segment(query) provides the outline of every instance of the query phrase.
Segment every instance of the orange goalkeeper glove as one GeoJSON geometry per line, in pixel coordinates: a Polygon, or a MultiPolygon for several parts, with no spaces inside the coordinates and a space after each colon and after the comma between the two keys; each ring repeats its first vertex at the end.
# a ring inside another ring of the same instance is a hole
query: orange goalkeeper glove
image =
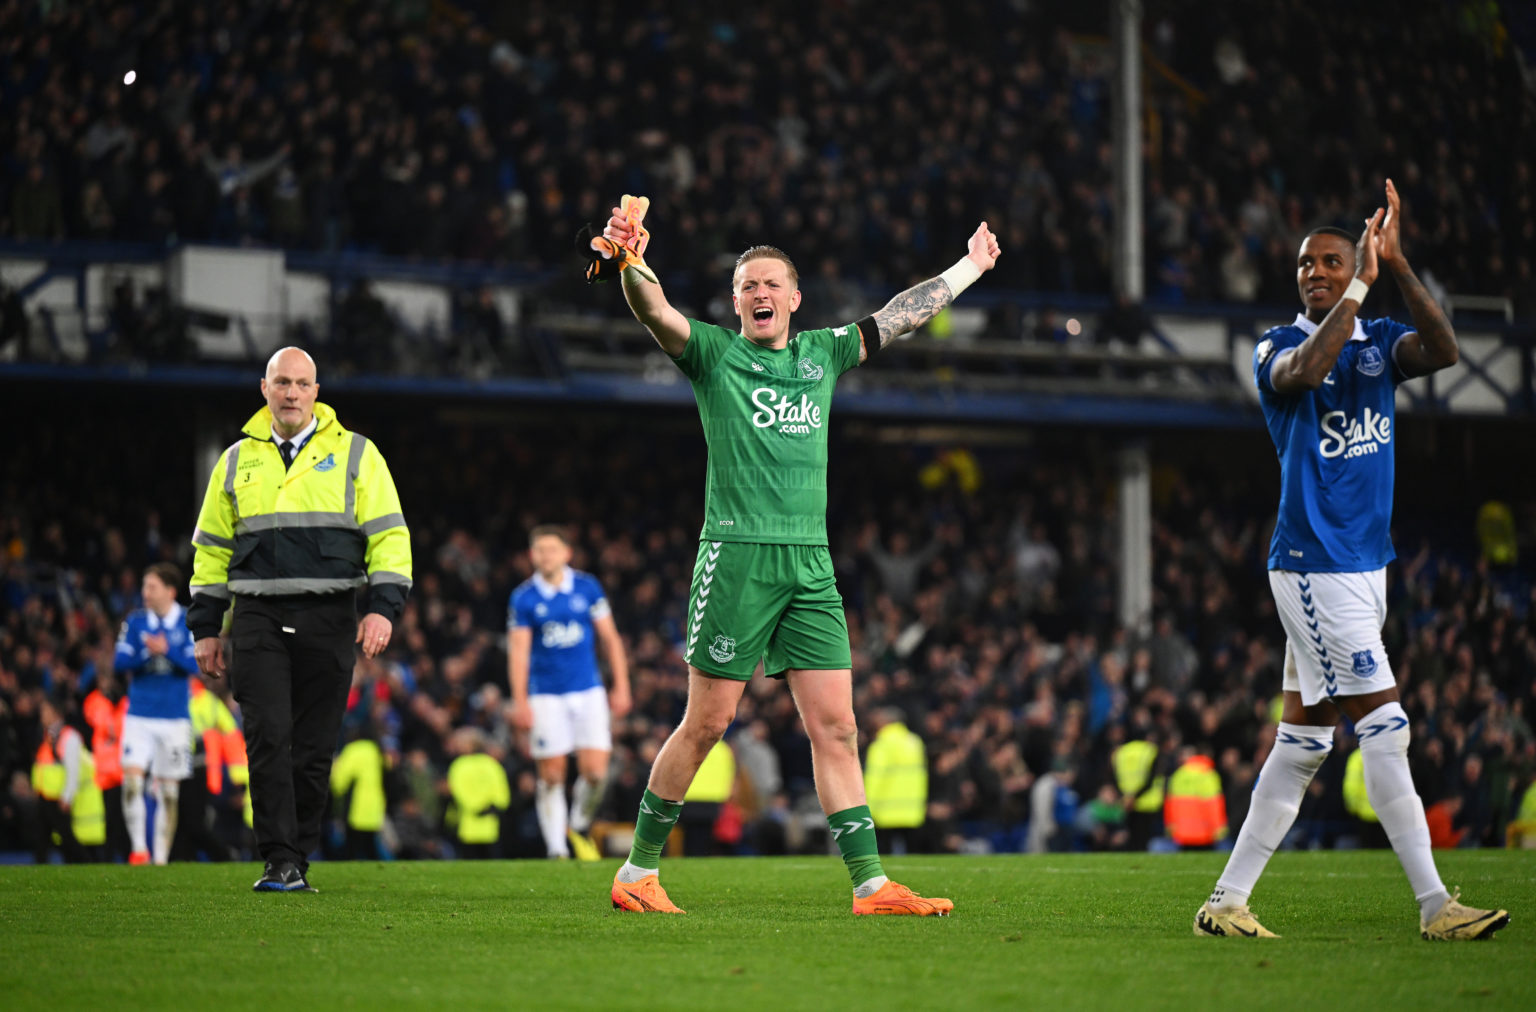
{"type": "Polygon", "coordinates": [[[620,200],[620,214],[611,219],[605,232],[612,231],[619,233],[620,239],[595,232],[590,225],[584,227],[577,237],[578,251],[588,258],[585,274],[589,284],[605,280],[633,267],[646,280],[657,283],[657,277],[645,262],[643,256],[650,238],[649,232],[642,223],[649,206],[649,197],[625,195],[620,200]]]}

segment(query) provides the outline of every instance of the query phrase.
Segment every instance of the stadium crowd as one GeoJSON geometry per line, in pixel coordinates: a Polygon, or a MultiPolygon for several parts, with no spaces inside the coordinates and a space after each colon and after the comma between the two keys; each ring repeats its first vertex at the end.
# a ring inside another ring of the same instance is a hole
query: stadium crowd
{"type": "MultiPolygon", "coordinates": [[[[1123,742],[1151,742],[1159,781],[1194,750],[1216,763],[1233,833],[1274,731],[1283,642],[1262,571],[1274,506],[1264,485],[1164,468],[1155,477],[1155,620],[1147,630],[1124,630],[1116,619],[1113,485],[1089,456],[981,451],[834,448],[829,530],[854,648],[856,706],[863,734],[899,720],[924,739],[929,769],[927,816],[899,845],[945,851],[1139,848],[1160,843],[1158,819],[1137,819],[1140,785],[1124,783],[1114,752],[1123,742]]],[[[415,539],[416,586],[391,648],[377,660],[358,660],[343,740],[377,742],[389,815],[382,848],[396,857],[433,857],[456,853],[445,774],[457,754],[486,751],[502,764],[511,786],[497,853],[541,856],[528,743],[507,721],[506,605],[510,590],[527,575],[526,530],[549,519],[569,524],[578,548],[576,563],[603,581],[630,658],[635,709],[616,725],[612,784],[599,819],[629,820],[655,752],[680,714],[687,674],[680,650],[704,462],[697,437],[660,419],[650,433],[548,418],[497,431],[466,425],[431,430],[431,439],[383,436],[415,539]]],[[[135,481],[127,453],[85,482],[34,481],[68,445],[45,433],[0,464],[0,852],[39,849],[37,809],[28,780],[45,697],[78,726],[86,687],[102,685],[119,619],[137,604],[139,574],[151,560],[187,561],[191,517],[164,504],[192,502],[190,476],[169,475],[155,488],[135,481]]],[[[1499,845],[1536,773],[1536,599],[1527,569],[1479,558],[1474,538],[1439,531],[1424,543],[1403,503],[1385,639],[1414,726],[1414,780],[1449,836],[1465,845],[1499,845]]],[[[811,783],[809,744],[783,685],[756,678],[728,737],[739,773],[729,804],[685,806],[691,852],[776,852],[825,848],[825,829],[811,783]]],[[[1297,845],[1371,843],[1374,828],[1346,807],[1350,737],[1345,727],[1294,832],[1297,845]]],[[[248,852],[238,816],[241,788],[228,777],[203,821],[218,842],[201,846],[209,858],[248,852]]],[[[337,799],[335,853],[358,853],[343,827],[348,802],[337,799]]],[[[364,854],[381,845],[363,833],[364,854]]]]}
{"type": "MultiPolygon", "coordinates": [[[[413,0],[349,8],[297,0],[241,0],[217,5],[102,1],[50,5],[0,2],[0,236],[36,240],[217,241],[511,264],[543,270],[566,261],[578,223],[602,220],[615,193],[650,193],[659,233],[651,256],[679,304],[702,306],[722,275],[719,263],[754,242],[774,242],[795,253],[810,288],[831,301],[848,281],[905,286],[961,247],[978,217],[994,222],[1004,249],[997,288],[1107,294],[1112,226],[1110,56],[1103,38],[1059,27],[1087,14],[1068,5],[977,0],[904,4],[868,18],[864,4],[789,2],[724,16],[708,6],[554,2],[429,4],[413,0]]],[[[1466,4],[1421,5],[1410,19],[1385,0],[1326,9],[1294,0],[1267,0],[1264,10],[1169,4],[1147,16],[1146,286],[1151,300],[1289,304],[1295,239],[1318,221],[1354,222],[1379,202],[1383,176],[1393,175],[1405,196],[1409,253],[1441,290],[1511,297],[1521,317],[1534,315],[1533,104],[1507,31],[1466,4]],[[1372,39],[1371,47],[1314,47],[1321,37],[1372,39]]]]}

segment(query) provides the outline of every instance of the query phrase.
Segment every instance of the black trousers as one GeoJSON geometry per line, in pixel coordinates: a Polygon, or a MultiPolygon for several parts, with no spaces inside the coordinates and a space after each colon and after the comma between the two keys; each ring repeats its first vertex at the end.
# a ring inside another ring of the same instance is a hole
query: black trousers
{"type": "Polygon", "coordinates": [[[307,870],[308,856],[320,846],[322,821],[329,795],[329,778],[353,671],[356,628],[355,596],[350,593],[285,597],[237,597],[231,625],[231,669],[234,693],[242,711],[249,763],[251,801],[258,854],[266,862],[290,861],[307,870]]]}
{"type": "Polygon", "coordinates": [[[171,860],[179,862],[197,860],[200,853],[213,863],[230,860],[230,847],[222,840],[214,829],[215,812],[210,810],[211,797],[207,784],[206,762],[200,757],[195,763],[193,776],[181,782],[178,804],[178,826],[171,852],[171,860]]]}
{"type": "Polygon", "coordinates": [[[107,837],[108,860],[119,861],[127,859],[131,846],[122,806],[122,789],[120,784],[103,791],[107,837]]]}

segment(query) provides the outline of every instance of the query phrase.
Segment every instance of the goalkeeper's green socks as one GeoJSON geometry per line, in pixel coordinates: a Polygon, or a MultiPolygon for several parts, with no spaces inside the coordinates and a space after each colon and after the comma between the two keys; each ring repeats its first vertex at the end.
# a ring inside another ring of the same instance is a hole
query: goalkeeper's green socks
{"type": "Polygon", "coordinates": [[[829,829],[844,861],[856,890],[862,889],[872,893],[885,883],[885,877],[881,860],[879,856],[874,823],[867,803],[828,815],[829,829]]]}
{"type": "Polygon", "coordinates": [[[629,858],[619,875],[620,881],[629,882],[657,871],[664,846],[677,821],[683,802],[665,801],[647,788],[642,797],[629,858]]]}

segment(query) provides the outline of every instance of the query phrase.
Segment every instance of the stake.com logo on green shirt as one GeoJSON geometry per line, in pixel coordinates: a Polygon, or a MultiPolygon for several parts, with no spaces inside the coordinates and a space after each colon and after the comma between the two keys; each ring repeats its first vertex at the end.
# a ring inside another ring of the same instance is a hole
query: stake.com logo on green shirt
{"type": "Polygon", "coordinates": [[[675,363],[691,381],[709,451],[703,539],[772,544],[826,545],[825,519],[828,452],[827,427],[835,384],[840,375],[859,363],[859,333],[854,325],[800,332],[778,351],[759,347],[740,333],[690,319],[690,339],[675,363]]]}
{"type": "Polygon", "coordinates": [[[773,388],[761,387],[753,390],[751,397],[752,403],[762,410],[753,413],[751,417],[752,424],[759,428],[771,428],[777,423],[780,434],[799,435],[809,435],[811,431],[822,427],[822,412],[820,406],[813,402],[809,395],[802,395],[798,404],[793,403],[788,396],[782,397],[773,388]]]}

